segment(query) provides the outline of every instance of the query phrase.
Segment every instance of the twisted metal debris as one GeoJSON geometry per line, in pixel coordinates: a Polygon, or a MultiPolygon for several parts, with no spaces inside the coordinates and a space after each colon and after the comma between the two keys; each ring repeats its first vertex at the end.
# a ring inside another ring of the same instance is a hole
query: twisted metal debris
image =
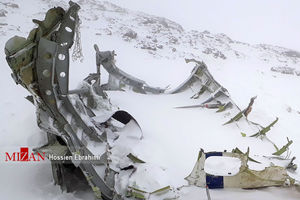
{"type": "MultiPolygon", "coordinates": [[[[108,138],[118,139],[117,131],[122,127],[114,125],[115,120],[125,125],[132,121],[140,129],[139,125],[133,117],[125,111],[114,109],[107,98],[106,90],[121,90],[128,88],[140,93],[165,94],[173,94],[188,90],[193,87],[196,92],[192,97],[196,99],[205,94],[207,98],[198,105],[183,106],[182,108],[204,108],[215,109],[219,112],[231,109],[239,113],[225,124],[239,121],[242,117],[246,118],[250,112],[255,98],[250,103],[246,109],[242,110],[232,101],[227,90],[218,83],[209,72],[205,63],[190,59],[186,59],[186,63],[195,61],[196,65],[187,79],[177,87],[171,90],[150,86],[144,81],[134,77],[119,69],[114,62],[115,51],[100,51],[97,45],[95,45],[97,71],[85,78],[80,88],[73,90],[69,90],[69,66],[70,60],[69,51],[74,42],[74,35],[77,31],[76,46],[74,56],[81,57],[81,45],[79,41],[80,34],[78,29],[80,20],[78,15],[79,5],[70,1],[68,10],[58,7],[50,9],[43,21],[32,20],[37,24],[37,28],[33,29],[27,38],[15,36],[8,41],[5,46],[6,59],[12,71],[12,77],[16,83],[21,85],[32,94],[26,98],[36,106],[38,126],[47,134],[49,143],[35,150],[45,152],[49,158],[52,155],[60,156],[75,155],[84,157],[95,156],[88,144],[93,142],[97,143],[97,147],[103,150],[99,160],[71,161],[51,161],[53,176],[56,184],[60,185],[62,189],[69,192],[88,184],[92,189],[96,198],[108,200],[123,200],[127,194],[118,193],[115,188],[115,176],[118,172],[111,167],[110,152],[111,147],[108,138]],[[100,72],[101,65],[109,74],[109,82],[101,85],[100,72]],[[101,119],[97,118],[100,112],[101,119]]],[[[279,167],[280,184],[274,184],[271,179],[267,182],[257,181],[248,185],[247,180],[240,178],[238,185],[234,180],[230,180],[229,186],[248,188],[277,185],[282,185],[288,178],[283,170],[279,167]]],[[[204,187],[211,184],[204,182],[204,178],[197,175],[201,169],[204,154],[202,150],[197,163],[192,173],[187,179],[189,183],[204,187]]],[[[145,192],[128,185],[127,197],[138,198],[145,198],[144,192],[149,196],[158,193],[171,191],[171,187],[167,186],[152,192],[145,192]]],[[[259,132],[255,136],[266,137],[266,133],[276,122],[263,129],[260,125],[247,120],[251,126],[256,126],[259,132]]],[[[222,155],[234,156],[243,160],[243,170],[248,170],[245,163],[248,157],[241,153],[222,153],[222,155]]],[[[287,145],[277,151],[274,155],[280,155],[286,151],[292,142],[288,141],[287,145]]],[[[127,155],[135,163],[144,163],[144,161],[131,154],[127,155]]],[[[118,170],[136,169],[133,165],[118,170]]],[[[256,176],[259,172],[249,171],[256,176]]],[[[295,168],[291,160],[290,168],[295,168]]]]}

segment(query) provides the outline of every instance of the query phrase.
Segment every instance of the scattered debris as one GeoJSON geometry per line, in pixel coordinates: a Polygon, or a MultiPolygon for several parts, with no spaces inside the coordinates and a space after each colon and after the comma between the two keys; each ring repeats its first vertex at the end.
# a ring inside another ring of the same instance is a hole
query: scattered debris
{"type": "Polygon", "coordinates": [[[247,117],[252,110],[252,106],[254,102],[254,101],[257,97],[256,96],[251,98],[249,103],[246,109],[245,109],[241,111],[228,121],[222,125],[226,125],[231,123],[235,121],[239,121],[243,116],[244,115],[247,119],[247,117]]]}
{"type": "Polygon", "coordinates": [[[211,200],[211,196],[210,195],[208,186],[204,187],[206,188],[207,199],[210,200],[211,200]]]}
{"type": "Polygon", "coordinates": [[[136,188],[134,187],[130,187],[129,185],[126,195],[126,197],[132,197],[138,199],[146,199],[145,194],[146,196],[147,192],[136,188]]]}
{"type": "Polygon", "coordinates": [[[279,156],[283,154],[284,152],[288,151],[289,146],[293,143],[293,141],[288,139],[287,137],[287,144],[282,147],[281,149],[277,149],[277,151],[271,155],[275,155],[279,156]]]}
{"type": "Polygon", "coordinates": [[[135,156],[131,153],[126,156],[133,162],[136,163],[146,163],[144,161],[135,156]]]}
{"type": "Polygon", "coordinates": [[[246,137],[247,135],[245,133],[241,132],[242,137],[246,137]]]}
{"type": "Polygon", "coordinates": [[[161,195],[169,192],[170,190],[171,192],[171,187],[169,186],[164,187],[156,190],[152,192],[149,192],[139,189],[136,187],[129,186],[126,195],[126,197],[132,197],[138,199],[149,199],[151,195],[161,195]]]}
{"type": "Polygon", "coordinates": [[[108,83],[101,86],[104,90],[121,90],[126,86],[128,86],[132,88],[135,92],[144,93],[144,94],[147,92],[157,94],[162,93],[166,90],[165,89],[157,88],[152,87],[147,85],[145,81],[141,80],[130,75],[115,66],[115,63],[114,58],[115,54],[114,51],[107,51],[103,52],[99,51],[99,48],[95,44],[96,50],[96,55],[97,63],[99,63],[99,67],[101,64],[104,68],[109,74],[109,79],[108,83]]]}
{"type": "Polygon", "coordinates": [[[128,166],[120,169],[123,170],[128,170],[136,168],[132,165],[130,165],[128,166]]]}
{"type": "Polygon", "coordinates": [[[297,170],[297,164],[294,164],[293,161],[297,158],[295,157],[294,156],[286,167],[287,170],[294,172],[297,170]]]}
{"type": "Polygon", "coordinates": [[[216,102],[218,103],[204,104],[196,105],[186,106],[174,107],[177,108],[195,108],[199,107],[201,108],[216,109],[221,109],[219,108],[225,105],[225,104],[220,103],[222,102],[216,102]]]}
{"type": "Polygon", "coordinates": [[[203,148],[199,153],[197,161],[190,175],[184,179],[188,180],[189,185],[195,185],[200,187],[204,187],[208,186],[209,189],[220,188],[239,188],[250,189],[266,187],[275,186],[287,186],[294,185],[295,180],[288,175],[285,167],[275,166],[266,167],[263,171],[258,171],[249,169],[247,164],[248,156],[239,153],[217,152],[210,152],[204,153],[203,148]],[[237,158],[241,160],[241,166],[238,174],[231,176],[218,176],[206,173],[204,169],[205,160],[212,156],[221,156],[232,157],[237,158]]]}
{"type": "Polygon", "coordinates": [[[167,187],[164,187],[160,189],[154,191],[149,194],[160,194],[166,192],[167,192],[172,188],[169,186],[165,186],[167,187]]]}
{"type": "Polygon", "coordinates": [[[228,102],[224,105],[219,107],[219,109],[215,112],[222,112],[229,108],[231,108],[233,105],[231,101],[228,102]]]}
{"type": "Polygon", "coordinates": [[[250,102],[246,109],[245,108],[244,115],[247,117],[252,110],[252,107],[256,98],[258,97],[256,95],[254,98],[253,96],[250,100],[250,102]]]}
{"type": "Polygon", "coordinates": [[[270,124],[266,127],[261,130],[257,133],[253,135],[249,136],[252,137],[266,136],[266,133],[270,131],[271,127],[272,127],[278,122],[279,118],[277,116],[276,120],[275,120],[270,124]]]}
{"type": "Polygon", "coordinates": [[[243,153],[240,149],[236,147],[236,148],[232,150],[232,153],[236,153],[244,155],[248,157],[248,161],[249,160],[253,162],[261,164],[261,162],[257,161],[250,157],[249,158],[249,153],[250,151],[249,146],[246,153],[243,153]]]}
{"type": "Polygon", "coordinates": [[[242,118],[243,114],[243,111],[240,111],[239,113],[235,115],[235,116],[225,123],[222,125],[226,125],[231,123],[235,121],[237,121],[242,118]]]}

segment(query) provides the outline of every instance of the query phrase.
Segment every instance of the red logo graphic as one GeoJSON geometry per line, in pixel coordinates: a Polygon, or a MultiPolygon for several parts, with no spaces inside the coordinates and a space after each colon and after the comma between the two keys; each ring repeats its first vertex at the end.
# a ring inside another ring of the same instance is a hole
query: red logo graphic
{"type": "Polygon", "coordinates": [[[20,150],[20,152],[14,152],[11,154],[10,154],[7,152],[5,152],[6,156],[5,162],[12,161],[18,161],[25,162],[34,161],[38,161],[45,160],[45,152],[41,153],[43,154],[37,152],[37,154],[31,153],[29,153],[29,148],[27,147],[21,147],[20,150]]]}

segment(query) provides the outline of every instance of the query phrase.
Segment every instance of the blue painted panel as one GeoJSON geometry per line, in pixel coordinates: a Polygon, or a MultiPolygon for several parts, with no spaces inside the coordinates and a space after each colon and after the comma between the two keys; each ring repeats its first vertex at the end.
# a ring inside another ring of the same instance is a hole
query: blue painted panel
{"type": "MultiPolygon", "coordinates": [[[[209,189],[224,188],[224,177],[222,176],[216,176],[208,174],[206,174],[206,183],[209,189]]],[[[207,160],[208,157],[215,156],[223,156],[223,152],[209,152],[205,154],[207,160]]]]}
{"type": "Polygon", "coordinates": [[[206,174],[206,183],[209,189],[224,188],[224,177],[222,176],[217,176],[206,174]]]}
{"type": "Polygon", "coordinates": [[[205,153],[206,159],[209,157],[214,156],[223,156],[223,152],[207,152],[209,153],[205,153]]]}

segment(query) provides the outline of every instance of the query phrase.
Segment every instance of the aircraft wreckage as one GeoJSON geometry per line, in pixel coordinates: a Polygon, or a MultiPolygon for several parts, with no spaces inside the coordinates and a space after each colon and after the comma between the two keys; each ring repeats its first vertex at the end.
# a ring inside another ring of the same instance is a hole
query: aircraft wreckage
{"type": "MultiPolygon", "coordinates": [[[[266,127],[260,125],[247,119],[247,115],[250,113],[255,97],[251,99],[248,107],[242,110],[232,101],[227,90],[214,80],[204,63],[191,59],[186,59],[186,62],[195,62],[195,66],[187,80],[173,90],[151,87],[145,82],[128,74],[117,67],[114,61],[115,51],[108,51],[102,52],[95,44],[97,71],[86,78],[78,89],[70,91],[68,87],[69,79],[69,50],[73,45],[79,22],[78,10],[80,9],[79,5],[70,1],[68,10],[58,7],[50,9],[43,21],[33,20],[37,27],[31,31],[28,37],[24,38],[16,36],[7,41],[5,48],[6,59],[12,71],[12,76],[15,82],[21,85],[32,94],[26,98],[35,105],[38,125],[48,136],[48,144],[34,150],[38,152],[46,152],[48,159],[52,156],[79,156],[86,157],[99,156],[99,159],[80,161],[72,160],[67,161],[51,160],[53,176],[55,183],[61,186],[61,190],[69,192],[88,185],[92,188],[96,198],[109,200],[134,199],[146,199],[161,192],[177,193],[170,185],[152,192],[144,191],[133,185],[127,185],[126,192],[116,189],[116,178],[120,172],[127,173],[128,177],[135,172],[138,163],[145,162],[132,154],[128,154],[128,165],[123,168],[116,167],[111,158],[111,148],[119,138],[118,131],[129,123],[133,123],[140,130],[138,123],[128,112],[114,108],[111,104],[105,91],[112,90],[126,90],[130,89],[136,92],[146,94],[172,94],[182,92],[191,88],[198,92],[191,98],[197,98],[205,93],[209,97],[198,105],[179,107],[186,108],[201,107],[211,109],[216,109],[218,113],[230,108],[235,114],[225,125],[234,122],[238,123],[241,118],[246,118],[248,125],[256,127],[259,131],[252,137],[267,137],[266,134],[278,120],[277,119],[266,127]],[[109,81],[105,84],[100,84],[100,69],[101,65],[109,74],[109,81]],[[94,148],[97,143],[97,152],[94,148]]],[[[230,152],[208,152],[200,151],[196,164],[192,172],[186,179],[189,185],[212,188],[236,187],[241,188],[257,188],[271,186],[294,185],[298,183],[287,174],[287,170],[294,170],[298,167],[293,163],[294,157],[287,167],[271,166],[261,171],[255,171],[248,168],[247,162],[258,162],[249,157],[249,152],[243,153],[238,148],[230,152]],[[215,176],[204,172],[204,163],[207,158],[212,156],[225,156],[238,158],[242,163],[238,174],[231,176],[215,176]]],[[[288,140],[288,144],[279,149],[275,144],[276,150],[274,156],[279,156],[288,151],[288,147],[293,143],[288,140]]]]}

